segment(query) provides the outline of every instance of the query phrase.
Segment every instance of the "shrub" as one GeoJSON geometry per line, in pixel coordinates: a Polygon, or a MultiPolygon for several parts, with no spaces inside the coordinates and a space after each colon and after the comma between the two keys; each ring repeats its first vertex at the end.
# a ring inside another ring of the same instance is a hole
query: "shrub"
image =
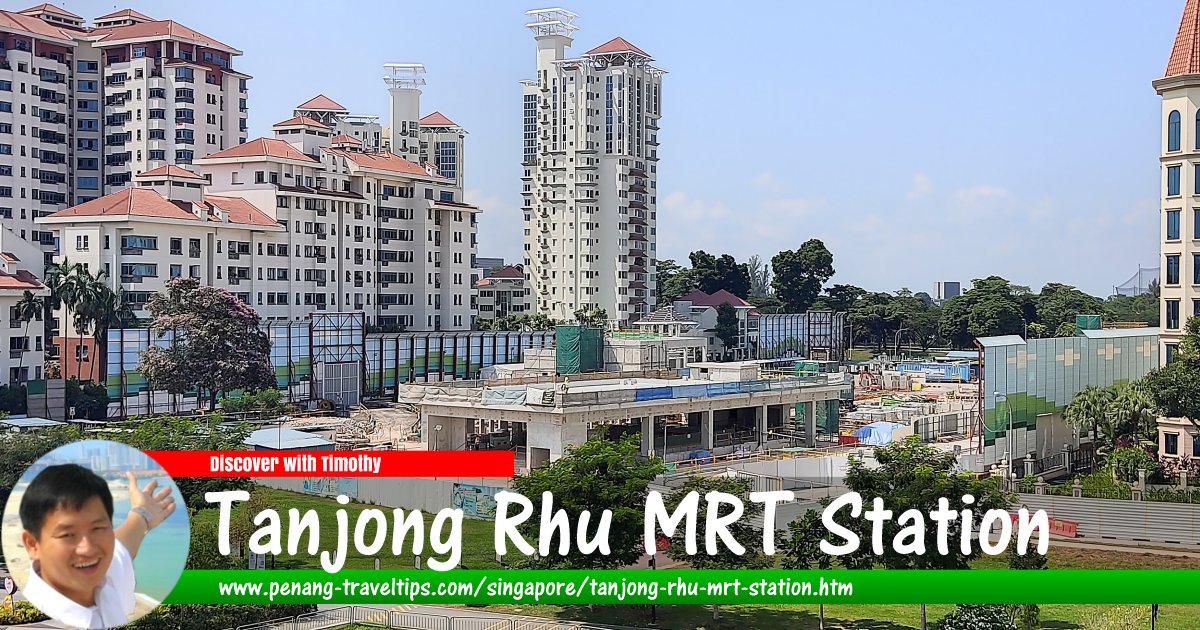
{"type": "Polygon", "coordinates": [[[1110,465],[1120,481],[1131,483],[1138,481],[1139,477],[1139,471],[1145,470],[1147,479],[1154,475],[1158,468],[1158,464],[1154,457],[1139,447],[1126,447],[1115,449],[1109,460],[1110,465]]]}
{"type": "Polygon", "coordinates": [[[230,628],[314,612],[318,606],[311,605],[169,605],[159,606],[142,618],[124,627],[135,630],[213,630],[223,628],[230,628]]]}
{"type": "Polygon", "coordinates": [[[17,625],[31,623],[45,620],[49,618],[27,601],[16,601],[15,608],[8,606],[0,606],[0,625],[17,625]]]}
{"type": "Polygon", "coordinates": [[[955,609],[945,616],[934,625],[937,630],[1017,630],[1016,626],[1010,619],[1009,607],[1002,605],[957,605],[955,609]]]}

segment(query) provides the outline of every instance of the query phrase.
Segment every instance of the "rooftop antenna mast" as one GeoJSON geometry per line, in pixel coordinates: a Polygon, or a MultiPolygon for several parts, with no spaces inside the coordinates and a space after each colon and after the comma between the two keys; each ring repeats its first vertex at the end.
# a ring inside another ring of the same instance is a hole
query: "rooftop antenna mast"
{"type": "Polygon", "coordinates": [[[527,11],[526,15],[533,20],[525,25],[538,37],[545,36],[560,36],[571,37],[572,33],[579,28],[572,23],[578,15],[563,8],[556,7],[552,8],[538,9],[527,11]]]}

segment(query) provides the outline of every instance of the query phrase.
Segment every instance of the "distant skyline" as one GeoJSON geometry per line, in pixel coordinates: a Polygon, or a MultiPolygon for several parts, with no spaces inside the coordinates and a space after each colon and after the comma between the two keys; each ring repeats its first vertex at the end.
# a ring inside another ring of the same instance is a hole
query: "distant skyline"
{"type": "MultiPolygon", "coordinates": [[[[1160,101],[1149,83],[1163,74],[1184,0],[1153,3],[851,3],[567,3],[579,15],[574,55],[619,35],[648,52],[665,71],[658,190],[658,258],[684,261],[692,249],[766,258],[816,236],[834,252],[837,282],[890,291],[903,287],[932,294],[937,280],[963,282],[994,273],[1037,290],[1047,282],[1065,282],[1102,297],[1142,267],[1158,266],[1158,150],[1160,101]]],[[[250,138],[265,135],[298,104],[321,92],[357,113],[388,117],[382,65],[388,62],[422,62],[428,71],[421,113],[440,111],[468,130],[465,169],[467,199],[482,206],[478,255],[521,261],[521,81],[533,77],[535,48],[523,11],[544,6],[509,2],[345,3],[345,17],[291,3],[125,3],[72,1],[56,3],[88,19],[127,6],[159,19],[173,19],[244,51],[234,64],[250,75],[250,138]]]]}

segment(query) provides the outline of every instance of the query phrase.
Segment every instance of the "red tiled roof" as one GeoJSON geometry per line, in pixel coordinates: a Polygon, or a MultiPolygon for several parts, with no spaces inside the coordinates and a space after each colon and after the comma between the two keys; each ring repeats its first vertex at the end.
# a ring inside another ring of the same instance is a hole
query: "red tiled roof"
{"type": "Polygon", "coordinates": [[[1200,74],[1200,0],[1187,0],[1164,76],[1169,77],[1181,75],[1200,74]]]}
{"type": "Polygon", "coordinates": [[[154,19],[133,9],[125,9],[94,18],[93,22],[102,21],[119,18],[135,18],[147,21],[154,21],[154,19]]]}
{"type": "Polygon", "coordinates": [[[9,252],[0,252],[0,258],[8,262],[19,262],[19,258],[13,254],[9,252]]]}
{"type": "Polygon", "coordinates": [[[458,126],[454,122],[439,112],[436,111],[418,120],[421,126],[444,127],[458,126]]]}
{"type": "Polygon", "coordinates": [[[237,49],[176,22],[172,20],[162,20],[158,21],[141,22],[128,25],[102,28],[91,31],[90,35],[100,35],[100,44],[110,41],[173,38],[180,38],[194,41],[206,46],[240,53],[237,49]]]}
{"type": "Polygon", "coordinates": [[[231,223],[262,226],[278,226],[278,223],[245,199],[239,197],[205,196],[204,200],[211,206],[219,208],[227,213],[231,223]]]}
{"type": "Polygon", "coordinates": [[[48,218],[91,217],[102,216],[137,216],[190,220],[199,221],[198,217],[163,197],[160,193],[148,188],[128,188],[51,214],[48,218]]]}
{"type": "Polygon", "coordinates": [[[189,170],[173,165],[166,165],[141,173],[138,177],[174,177],[204,180],[204,177],[189,170]]]}
{"type": "Polygon", "coordinates": [[[43,11],[63,16],[83,20],[82,16],[77,15],[60,7],[48,3],[44,3],[21,11],[19,12],[27,15],[32,13],[34,14],[43,12],[43,11]]]}
{"type": "Polygon", "coordinates": [[[490,286],[493,284],[491,280],[487,278],[479,279],[475,284],[476,287],[483,287],[490,286]]]}
{"type": "Polygon", "coordinates": [[[53,38],[61,40],[71,40],[70,36],[61,29],[38,18],[0,10],[0,29],[7,30],[17,30],[30,33],[44,37],[53,38]]]}
{"type": "Polygon", "coordinates": [[[0,290],[33,290],[45,288],[43,284],[31,273],[25,270],[17,270],[15,274],[8,274],[0,271],[0,290]]]}
{"type": "Polygon", "coordinates": [[[651,56],[621,37],[616,37],[611,40],[585,53],[584,56],[608,54],[627,52],[632,52],[649,58],[651,56]]]}
{"type": "Polygon", "coordinates": [[[308,126],[326,129],[330,129],[329,126],[310,118],[302,116],[297,116],[274,124],[273,127],[292,126],[308,126]]]}
{"type": "Polygon", "coordinates": [[[362,141],[359,139],[349,135],[345,134],[338,134],[331,139],[331,144],[341,144],[346,143],[357,144],[361,145],[362,141]]]}
{"type": "Polygon", "coordinates": [[[389,171],[402,174],[426,177],[430,177],[429,173],[422,167],[408,160],[390,153],[383,152],[371,153],[350,152],[338,149],[329,149],[330,152],[350,160],[361,167],[389,171]]]}
{"type": "Polygon", "coordinates": [[[319,94],[299,106],[295,109],[304,110],[321,110],[344,111],[348,111],[346,108],[322,94],[319,94]]]}
{"type": "Polygon", "coordinates": [[[494,272],[489,277],[495,278],[524,279],[524,274],[523,270],[521,267],[514,265],[508,265],[494,272]]]}
{"type": "Polygon", "coordinates": [[[750,303],[724,289],[720,289],[716,293],[710,294],[697,290],[677,299],[680,301],[688,301],[697,306],[718,307],[723,304],[728,303],[736,307],[753,307],[750,303]]]}
{"type": "Polygon", "coordinates": [[[208,155],[207,158],[273,157],[314,162],[313,158],[303,153],[288,143],[278,139],[268,138],[256,138],[245,143],[208,155]]]}

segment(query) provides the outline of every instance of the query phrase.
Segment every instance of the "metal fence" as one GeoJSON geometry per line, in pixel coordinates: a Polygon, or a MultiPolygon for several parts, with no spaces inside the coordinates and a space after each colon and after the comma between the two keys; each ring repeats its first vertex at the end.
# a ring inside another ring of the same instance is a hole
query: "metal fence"
{"type": "Polygon", "coordinates": [[[485,613],[477,614],[446,615],[415,611],[411,605],[401,605],[388,608],[373,606],[344,606],[291,617],[238,626],[235,630],[319,630],[336,628],[352,624],[363,626],[409,630],[606,630],[602,627],[542,618],[490,615],[485,613]]]}
{"type": "Polygon", "coordinates": [[[1103,539],[1196,545],[1200,545],[1200,505],[1188,504],[1030,494],[1018,494],[1016,507],[1024,507],[1030,510],[1044,509],[1050,517],[1078,522],[1078,535],[1086,539],[1103,539]]]}

